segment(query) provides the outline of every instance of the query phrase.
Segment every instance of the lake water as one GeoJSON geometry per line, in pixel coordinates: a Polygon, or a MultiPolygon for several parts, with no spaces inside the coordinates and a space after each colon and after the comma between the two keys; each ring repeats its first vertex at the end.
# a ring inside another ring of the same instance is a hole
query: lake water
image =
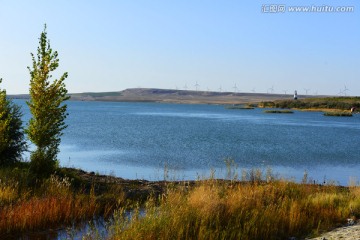
{"type": "MultiPolygon", "coordinates": [[[[163,180],[165,168],[170,179],[195,179],[199,177],[208,176],[212,168],[216,177],[225,177],[226,167],[223,159],[233,158],[239,170],[255,168],[265,169],[269,167],[280,176],[300,180],[306,170],[310,178],[320,182],[332,180],[346,186],[350,179],[360,177],[360,114],[353,117],[326,117],[318,112],[301,112],[297,111],[293,114],[264,114],[263,109],[247,110],[229,110],[219,105],[199,105],[143,103],[95,102],[80,102],[68,101],[68,127],[64,132],[60,149],[59,159],[62,166],[77,167],[102,174],[112,174],[120,177],[132,179],[138,178],[153,180],[163,180]]],[[[24,100],[14,100],[23,107],[24,121],[28,121],[30,114],[24,100]]]]}

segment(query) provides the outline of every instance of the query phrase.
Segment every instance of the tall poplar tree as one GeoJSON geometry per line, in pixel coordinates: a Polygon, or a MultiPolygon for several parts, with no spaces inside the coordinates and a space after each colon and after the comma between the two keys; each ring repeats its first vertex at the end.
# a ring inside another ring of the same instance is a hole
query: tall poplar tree
{"type": "Polygon", "coordinates": [[[32,60],[32,67],[28,67],[31,76],[30,85],[30,99],[27,103],[30,109],[32,116],[27,127],[26,132],[29,138],[36,148],[31,154],[30,159],[30,170],[39,177],[47,177],[55,171],[58,165],[57,155],[59,152],[59,147],[63,130],[68,126],[64,123],[67,115],[67,106],[64,102],[69,99],[64,81],[68,75],[67,71],[58,79],[51,81],[52,76],[51,74],[59,65],[58,53],[50,48],[50,42],[47,38],[46,24],[39,38],[39,45],[37,49],[37,59],[31,52],[32,60]]]}
{"type": "MultiPolygon", "coordinates": [[[[26,143],[24,139],[24,135],[21,118],[22,114],[19,106],[15,104],[10,100],[7,97],[6,91],[4,89],[0,89],[0,166],[10,165],[20,160],[22,152],[26,150],[26,143]]],[[[2,80],[0,77],[0,84],[2,80]]]]}

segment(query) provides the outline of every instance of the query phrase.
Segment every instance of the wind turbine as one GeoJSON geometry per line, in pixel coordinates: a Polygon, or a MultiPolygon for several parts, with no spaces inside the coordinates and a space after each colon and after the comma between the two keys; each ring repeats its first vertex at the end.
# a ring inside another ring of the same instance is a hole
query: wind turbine
{"type": "Polygon", "coordinates": [[[222,87],[220,86],[218,90],[220,91],[218,92],[222,92],[222,87]]]}
{"type": "Polygon", "coordinates": [[[236,83],[235,84],[233,88],[235,93],[236,93],[238,89],[236,83]]]}
{"type": "Polygon", "coordinates": [[[196,80],[196,84],[193,86],[195,86],[195,90],[198,91],[199,84],[198,84],[196,80]]]}
{"type": "Polygon", "coordinates": [[[312,94],[317,95],[318,95],[318,91],[317,90],[312,94]]]}
{"type": "Polygon", "coordinates": [[[337,95],[341,96],[344,92],[340,89],[339,93],[337,95]]]}
{"type": "Polygon", "coordinates": [[[311,89],[304,88],[304,89],[306,93],[306,95],[308,95],[308,91],[311,89]]]}
{"type": "Polygon", "coordinates": [[[287,95],[287,90],[283,90],[284,94],[287,95]]]}
{"type": "Polygon", "coordinates": [[[184,86],[185,91],[186,90],[188,89],[187,84],[184,85],[184,86]]]}
{"type": "Polygon", "coordinates": [[[346,92],[350,90],[345,86],[347,85],[344,85],[344,89],[343,92],[345,96],[347,96],[346,92]]]}
{"type": "Polygon", "coordinates": [[[178,90],[178,88],[176,84],[175,86],[175,90],[178,90]]]}
{"type": "Polygon", "coordinates": [[[251,91],[254,93],[255,93],[255,89],[254,87],[251,91]]]}
{"type": "Polygon", "coordinates": [[[267,93],[269,93],[269,89],[271,94],[272,93],[274,92],[274,86],[272,86],[272,87],[268,89],[267,93]]]}

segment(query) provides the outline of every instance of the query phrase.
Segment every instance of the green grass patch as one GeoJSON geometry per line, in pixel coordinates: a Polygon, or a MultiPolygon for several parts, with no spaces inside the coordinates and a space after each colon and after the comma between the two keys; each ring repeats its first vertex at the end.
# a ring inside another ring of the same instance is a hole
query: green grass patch
{"type": "Polygon", "coordinates": [[[351,117],[353,116],[352,113],[343,111],[332,111],[330,112],[324,112],[324,116],[330,116],[345,117],[351,117]]]}
{"type": "Polygon", "coordinates": [[[294,113],[293,111],[289,110],[265,110],[264,113],[268,113],[283,114],[289,114],[294,113]]]}

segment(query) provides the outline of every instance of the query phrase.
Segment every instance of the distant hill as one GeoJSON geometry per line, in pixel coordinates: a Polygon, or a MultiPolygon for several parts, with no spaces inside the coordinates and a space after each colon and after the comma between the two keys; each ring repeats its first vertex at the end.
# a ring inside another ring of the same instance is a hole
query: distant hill
{"type": "Polygon", "coordinates": [[[19,94],[15,95],[8,95],[9,98],[16,99],[29,99],[29,94],[19,94]]]}
{"type": "MultiPolygon", "coordinates": [[[[132,88],[117,92],[91,92],[70,94],[72,100],[87,101],[110,101],[133,102],[156,102],[187,103],[194,103],[217,104],[226,104],[243,103],[267,101],[271,101],[283,99],[292,99],[292,95],[259,93],[244,93],[224,92],[204,91],[182,90],[167,89],[145,88],[132,88]]],[[[299,98],[315,97],[310,95],[304,96],[300,95],[299,98]]]]}

